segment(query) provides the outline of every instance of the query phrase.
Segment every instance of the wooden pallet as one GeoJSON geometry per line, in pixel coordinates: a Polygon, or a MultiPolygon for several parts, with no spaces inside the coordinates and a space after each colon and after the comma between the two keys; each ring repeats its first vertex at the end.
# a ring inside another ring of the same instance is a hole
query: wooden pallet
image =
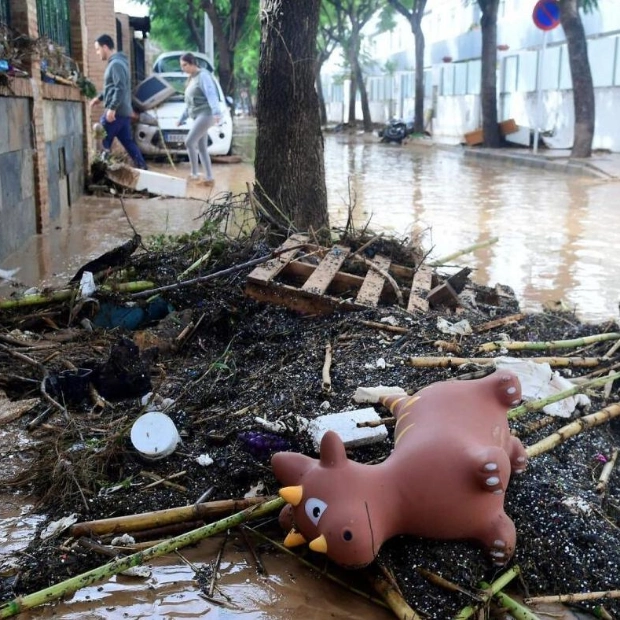
{"type": "Polygon", "coordinates": [[[431,287],[432,275],[430,268],[424,266],[416,270],[391,263],[390,259],[378,254],[372,260],[352,255],[350,248],[340,245],[326,248],[311,244],[307,235],[295,234],[288,239],[277,249],[281,253],[275,258],[255,268],[247,277],[245,290],[247,295],[259,301],[285,306],[304,314],[327,314],[337,309],[362,310],[376,306],[382,301],[387,304],[396,302],[397,296],[392,283],[396,281],[411,283],[409,287],[399,290],[409,312],[426,312],[429,307],[425,297],[431,287]],[[359,271],[367,271],[363,277],[341,270],[347,258],[358,265],[359,271]]]}

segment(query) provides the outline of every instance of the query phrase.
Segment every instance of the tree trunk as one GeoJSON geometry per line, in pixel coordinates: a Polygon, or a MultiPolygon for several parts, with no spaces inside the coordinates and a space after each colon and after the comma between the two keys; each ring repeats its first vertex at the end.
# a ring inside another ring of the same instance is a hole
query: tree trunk
{"type": "Polygon", "coordinates": [[[414,132],[422,134],[425,130],[424,123],[424,63],[425,41],[424,35],[421,26],[421,18],[411,25],[415,41],[415,96],[414,119],[414,132]]]}
{"type": "Polygon", "coordinates": [[[316,71],[315,82],[319,106],[319,115],[321,126],[327,125],[327,116],[326,105],[322,86],[321,77],[321,71],[323,63],[320,53],[316,65],[316,71]]]}
{"type": "Polygon", "coordinates": [[[363,126],[364,132],[372,132],[372,122],[367,92],[365,83],[358,56],[355,60],[355,72],[357,84],[360,95],[363,119],[363,126]]]}
{"type": "Polygon", "coordinates": [[[321,132],[318,101],[315,85],[316,40],[321,0],[302,0],[282,2],[278,0],[261,0],[261,47],[258,73],[256,153],[255,158],[256,196],[272,218],[288,229],[291,223],[300,231],[319,230],[328,233],[329,226],[323,154],[323,138],[321,132]]]}
{"type": "Polygon", "coordinates": [[[586,158],[591,156],[595,125],[595,101],[592,75],[588,57],[586,36],[576,0],[560,0],[560,20],[566,36],[573,90],[574,114],[574,141],[571,156],[578,158],[586,158]]]}
{"type": "Polygon", "coordinates": [[[496,73],[497,57],[497,17],[499,0],[477,0],[482,12],[481,22],[482,44],[481,75],[481,104],[483,119],[484,146],[494,148],[500,147],[502,143],[498,125],[497,102],[497,77],[496,73]]]}

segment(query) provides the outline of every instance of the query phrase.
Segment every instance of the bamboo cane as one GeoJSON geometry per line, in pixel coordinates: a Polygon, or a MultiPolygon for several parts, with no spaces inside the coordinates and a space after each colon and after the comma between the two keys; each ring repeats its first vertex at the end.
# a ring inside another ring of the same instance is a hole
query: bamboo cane
{"type": "Polygon", "coordinates": [[[522,341],[507,342],[499,341],[489,342],[480,346],[478,352],[488,352],[502,349],[511,350],[542,350],[564,348],[576,348],[610,340],[616,340],[620,339],[620,333],[612,332],[611,333],[597,334],[574,339],[542,342],[522,341]]]}
{"type": "Polygon", "coordinates": [[[497,243],[499,237],[492,237],[492,238],[476,244],[467,247],[453,253],[449,255],[439,258],[428,264],[433,267],[442,265],[452,260],[461,256],[472,252],[478,249],[481,249],[497,243]]]}
{"type": "Polygon", "coordinates": [[[384,577],[380,575],[372,575],[370,578],[372,585],[375,590],[385,601],[396,617],[400,620],[422,620],[421,616],[417,614],[415,610],[409,606],[399,591],[384,577]]]}
{"type": "MultiPolygon", "coordinates": [[[[492,365],[496,362],[495,358],[471,358],[449,357],[445,356],[439,357],[429,356],[431,357],[411,357],[406,360],[406,365],[419,368],[447,368],[459,366],[467,364],[488,365],[492,365]]],[[[594,367],[600,365],[604,359],[593,357],[532,357],[527,360],[537,363],[546,363],[553,367],[594,367]]]]}
{"type": "Polygon", "coordinates": [[[249,498],[236,500],[220,500],[139,514],[116,517],[87,522],[78,523],[72,526],[71,535],[77,538],[82,536],[112,534],[139,531],[194,520],[203,520],[226,513],[245,509],[264,502],[264,498],[249,498]]]}
{"type": "Polygon", "coordinates": [[[620,404],[613,404],[599,411],[579,419],[563,427],[551,435],[525,449],[530,458],[544,453],[556,447],[571,437],[585,430],[602,424],[620,415],[620,404]]]}
{"type": "MultiPolygon", "coordinates": [[[[7,310],[69,300],[77,294],[77,289],[63,289],[47,293],[34,294],[15,299],[10,299],[0,300],[0,310],[7,310]]],[[[104,292],[122,292],[136,293],[140,291],[151,289],[156,285],[152,282],[146,281],[137,281],[110,285],[103,285],[98,289],[104,292]]]]}
{"type": "Polygon", "coordinates": [[[615,448],[610,459],[604,466],[599,477],[599,479],[595,489],[597,492],[601,493],[605,492],[612,472],[618,459],[619,449],[615,448]]]}
{"type": "Polygon", "coordinates": [[[594,379],[568,389],[538,400],[530,401],[508,411],[507,416],[509,420],[520,416],[528,412],[534,411],[542,409],[547,405],[562,400],[578,393],[582,393],[588,388],[592,388],[602,386],[620,377],[620,372],[607,376],[594,379]]]}
{"type": "Polygon", "coordinates": [[[331,379],[330,372],[332,361],[332,344],[328,341],[325,347],[325,357],[323,366],[322,371],[322,390],[326,393],[330,393],[332,388],[331,385],[331,379]]]}
{"type": "MultiPolygon", "coordinates": [[[[483,599],[483,603],[488,601],[499,592],[515,578],[519,575],[521,571],[519,566],[514,566],[504,573],[496,580],[491,584],[484,584],[485,591],[481,593],[481,598],[483,599]]],[[[476,613],[479,606],[473,606],[471,605],[464,608],[455,616],[453,620],[465,620],[471,617],[476,613]]]]}
{"type": "Polygon", "coordinates": [[[620,590],[612,590],[608,591],[603,591],[580,593],[575,593],[559,595],[553,595],[525,598],[524,602],[528,604],[551,603],[573,603],[607,598],[608,599],[613,599],[620,598],[620,590]]]}
{"type": "Polygon", "coordinates": [[[249,520],[259,518],[281,508],[285,505],[285,501],[279,497],[265,502],[260,505],[250,507],[242,511],[213,523],[165,541],[147,550],[136,553],[126,557],[117,559],[107,564],[29,595],[17,598],[0,606],[0,619],[11,617],[24,611],[58,599],[81,588],[91,585],[136,566],[140,565],[154,558],[170,553],[236,526],[249,520]]]}
{"type": "MultiPolygon", "coordinates": [[[[538,616],[503,592],[500,591],[495,594],[493,598],[497,600],[499,604],[509,612],[510,617],[516,620],[540,620],[538,616]]],[[[485,582],[481,582],[481,586],[485,588],[489,587],[489,584],[485,582]]]]}

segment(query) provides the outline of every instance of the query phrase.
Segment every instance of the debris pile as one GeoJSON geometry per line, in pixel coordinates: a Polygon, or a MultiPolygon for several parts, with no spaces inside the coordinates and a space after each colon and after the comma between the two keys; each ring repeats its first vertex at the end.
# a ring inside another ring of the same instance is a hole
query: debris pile
{"type": "MultiPolygon", "coordinates": [[[[549,368],[527,402],[511,411],[510,424],[531,455],[528,471],[510,482],[504,504],[517,529],[517,551],[508,569],[492,569],[478,547],[468,542],[441,542],[401,537],[386,542],[380,553],[373,583],[402,618],[410,607],[425,618],[469,617],[490,604],[505,606],[517,596],[584,594],[575,605],[614,615],[620,613],[618,594],[620,567],[620,479],[614,467],[620,442],[615,368],[620,364],[618,325],[584,325],[570,312],[522,314],[510,288],[472,284],[468,269],[450,277],[426,262],[420,249],[380,236],[343,237],[333,248],[323,248],[306,237],[294,236],[271,245],[264,236],[228,240],[208,221],[201,231],[170,243],[165,249],[118,253],[122,261],[96,263],[95,289],[79,293],[84,269],[69,288],[0,300],[0,424],[25,430],[31,438],[27,467],[17,476],[3,479],[3,487],[33,490],[52,522],[76,514],[77,521],[60,536],[34,540],[13,571],[0,577],[0,599],[5,602],[105,564],[107,555],[129,554],[193,529],[206,536],[203,525],[251,506],[233,525],[252,517],[255,534],[280,542],[283,534],[269,521],[251,515],[252,505],[261,504],[262,516],[282,505],[269,461],[274,451],[291,450],[313,455],[331,415],[364,439],[348,446],[349,458],[365,463],[383,461],[393,448],[393,425],[389,411],[377,404],[377,386],[400,388],[410,394],[437,380],[478,378],[515,359],[549,368]],[[154,412],[164,415],[174,430],[162,457],[135,427],[141,416],[154,412]],[[540,411],[567,389],[573,389],[572,406],[560,415],[540,411]],[[505,593],[490,597],[483,585],[516,577],[505,593]],[[176,511],[163,529],[152,515],[139,527],[140,514],[176,511]],[[133,542],[122,552],[112,538],[129,533],[133,542]],[[560,387],[546,389],[553,377],[562,379],[560,387]],[[585,593],[616,591],[603,599],[585,593]],[[106,527],[96,522],[115,517],[106,527]]],[[[325,562],[306,549],[299,552],[324,571],[325,562]]],[[[136,238],[127,246],[133,251],[142,243],[136,238]]]]}

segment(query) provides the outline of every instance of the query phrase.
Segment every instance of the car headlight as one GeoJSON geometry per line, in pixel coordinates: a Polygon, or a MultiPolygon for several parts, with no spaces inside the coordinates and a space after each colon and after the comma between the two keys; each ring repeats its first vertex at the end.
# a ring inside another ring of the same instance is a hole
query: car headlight
{"type": "Polygon", "coordinates": [[[139,118],[139,122],[147,125],[154,126],[158,126],[159,124],[157,118],[147,112],[141,112],[139,118]]]}

